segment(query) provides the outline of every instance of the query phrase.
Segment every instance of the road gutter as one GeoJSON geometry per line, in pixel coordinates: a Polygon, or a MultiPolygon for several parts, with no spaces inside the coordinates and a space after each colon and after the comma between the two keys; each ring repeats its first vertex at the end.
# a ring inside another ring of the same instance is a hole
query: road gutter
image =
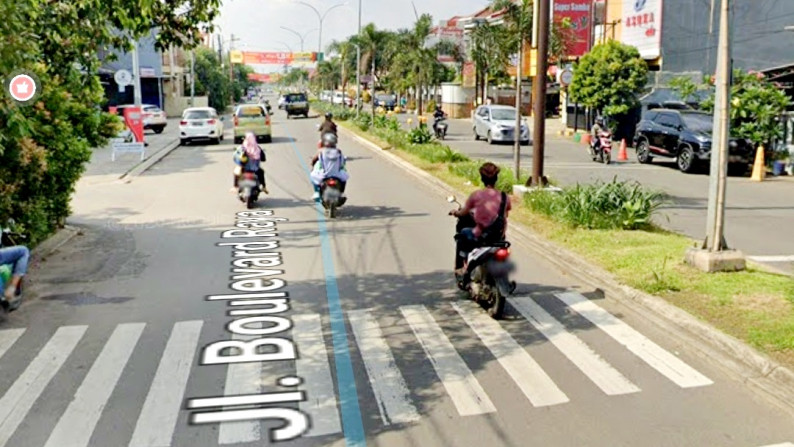
{"type": "Polygon", "coordinates": [[[159,151],[155,152],[133,167],[119,177],[119,180],[129,183],[134,178],[144,173],[168,155],[174,150],[180,146],[180,142],[178,138],[164,145],[159,151]]]}
{"type": "MultiPolygon", "coordinates": [[[[636,315],[676,336],[680,342],[706,356],[754,389],[760,391],[782,409],[794,415],[794,372],[737,339],[724,333],[660,298],[621,284],[611,273],[586,261],[574,253],[540,237],[529,229],[514,223],[510,225],[512,237],[529,249],[539,254],[563,273],[603,292],[607,296],[614,299],[636,315]]],[[[378,154],[423,182],[441,196],[446,197],[451,192],[463,196],[467,195],[403,159],[343,126],[338,126],[342,131],[367,148],[378,154]]]]}

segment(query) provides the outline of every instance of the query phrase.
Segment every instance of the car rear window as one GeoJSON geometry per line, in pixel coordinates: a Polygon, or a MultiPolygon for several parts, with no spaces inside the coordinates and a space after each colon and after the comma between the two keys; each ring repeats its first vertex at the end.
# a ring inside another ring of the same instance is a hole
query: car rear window
{"type": "Polygon", "coordinates": [[[256,106],[246,106],[242,107],[238,110],[237,117],[262,117],[266,115],[262,107],[256,106]]]}
{"type": "Polygon", "coordinates": [[[306,99],[305,95],[301,94],[291,94],[293,95],[288,95],[287,100],[291,102],[298,101],[305,101],[306,99]]]}
{"type": "Polygon", "coordinates": [[[191,111],[186,113],[185,118],[186,119],[210,119],[211,115],[209,111],[191,111]]]}
{"type": "Polygon", "coordinates": [[[144,107],[144,112],[157,113],[161,111],[159,108],[159,107],[154,106],[150,106],[148,107],[144,107]]]}

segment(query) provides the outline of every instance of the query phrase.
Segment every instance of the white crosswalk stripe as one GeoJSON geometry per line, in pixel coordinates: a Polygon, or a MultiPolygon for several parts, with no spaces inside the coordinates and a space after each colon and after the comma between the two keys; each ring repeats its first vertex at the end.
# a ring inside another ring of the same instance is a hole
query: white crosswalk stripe
{"type": "Polygon", "coordinates": [[[45,388],[56,374],[77,345],[87,329],[87,326],[68,326],[59,328],[22,374],[0,400],[0,447],[5,447],[13,435],[45,388]]]}
{"type": "Polygon", "coordinates": [[[394,423],[407,423],[419,420],[420,416],[410,400],[410,393],[402,375],[397,367],[392,353],[385,340],[380,327],[370,311],[360,310],[348,312],[348,319],[350,323],[376,399],[383,423],[387,425],[394,423]]]}
{"type": "MultiPolygon", "coordinates": [[[[511,332],[534,328],[608,398],[642,391],[589,346],[531,297],[515,297],[508,300],[523,318],[507,324],[492,319],[472,301],[454,301],[438,312],[421,305],[400,306],[402,341],[421,349],[432,365],[445,393],[444,397],[460,416],[488,415],[498,409],[477,377],[487,371],[463,359],[469,358],[438,323],[436,313],[445,311],[478,347],[477,356],[492,356],[533,407],[560,405],[577,399],[564,393],[565,385],[551,379],[561,376],[545,371],[542,357],[533,358],[511,332]]],[[[55,415],[45,447],[87,447],[106,408],[117,398],[138,402],[133,396],[115,396],[114,391],[143,344],[139,341],[147,328],[146,323],[127,323],[116,326],[87,372],[75,379],[81,382],[62,414],[55,415]]],[[[146,396],[135,425],[128,447],[166,447],[174,442],[182,412],[191,411],[185,407],[185,391],[195,365],[203,321],[179,321],[173,326],[149,388],[139,391],[146,396]]],[[[419,398],[394,359],[398,351],[393,351],[382,328],[375,310],[350,310],[346,315],[351,328],[353,349],[366,374],[384,426],[421,422],[419,398]]],[[[303,379],[297,390],[308,399],[297,404],[311,419],[311,429],[305,436],[323,436],[342,433],[339,403],[321,314],[292,315],[292,335],[298,354],[293,366],[297,377],[303,379]]],[[[69,358],[79,347],[88,326],[59,327],[32,360],[0,399],[0,447],[5,447],[16,433],[31,430],[22,424],[58,373],[69,358]]],[[[706,385],[714,382],[586,298],[576,293],[559,293],[556,298],[629,350],[624,355],[635,355],[648,364],[648,374],[660,373],[684,389],[706,385]]],[[[264,417],[275,414],[262,400],[243,410],[215,413],[212,420],[217,423],[217,442],[221,445],[262,442],[269,436],[260,420],[246,420],[254,414],[264,417]]],[[[223,396],[258,395],[277,382],[276,377],[264,377],[262,362],[231,363],[227,366],[223,396]]],[[[21,349],[31,329],[0,329],[0,358],[21,349]]],[[[235,335],[234,340],[252,340],[258,336],[235,335]]],[[[767,447],[794,447],[790,442],[767,447]]]]}
{"type": "Polygon", "coordinates": [[[461,416],[466,416],[496,412],[496,408],[469,368],[429,312],[424,306],[402,306],[400,310],[425,351],[447,392],[461,416]]]}
{"type": "Polygon", "coordinates": [[[203,322],[199,321],[184,321],[175,324],[167,343],[137,422],[129,447],[170,447],[187,382],[192,366],[203,322]]]}
{"type": "Polygon", "coordinates": [[[618,319],[579,293],[569,292],[555,295],[572,309],[590,321],[657,371],[683,388],[699,387],[713,384],[713,382],[670,353],[659,346],[624,322],[618,319]]]}
{"type": "Polygon", "coordinates": [[[297,376],[303,379],[302,389],[306,391],[307,401],[300,402],[300,409],[311,417],[312,426],[306,436],[320,436],[341,432],[341,425],[326,346],[323,335],[321,322],[319,314],[293,316],[293,335],[298,351],[298,358],[296,362],[297,376]]]}
{"type": "Polygon", "coordinates": [[[145,326],[142,322],[133,324],[121,324],[116,328],[86,376],[72,401],[50,435],[45,447],[78,447],[87,446],[104,407],[133,351],[145,326]]]}
{"type": "Polygon", "coordinates": [[[500,324],[487,315],[472,301],[458,303],[453,303],[453,307],[480,338],[484,345],[488,348],[534,406],[538,407],[555,405],[569,402],[568,398],[557,386],[534,359],[502,328],[500,324]]]}
{"type": "Polygon", "coordinates": [[[517,310],[539,331],[573,363],[591,380],[608,395],[619,395],[640,392],[639,388],[622,375],[581,340],[566,330],[564,326],[547,312],[530,297],[508,299],[512,306],[517,310]]]}

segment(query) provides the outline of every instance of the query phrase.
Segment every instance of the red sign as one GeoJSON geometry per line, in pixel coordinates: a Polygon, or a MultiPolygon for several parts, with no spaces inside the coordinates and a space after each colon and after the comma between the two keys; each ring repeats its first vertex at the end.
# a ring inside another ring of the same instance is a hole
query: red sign
{"type": "Polygon", "coordinates": [[[572,58],[579,57],[585,54],[589,50],[592,31],[592,0],[555,0],[554,5],[554,22],[558,23],[567,18],[571,21],[572,27],[567,34],[569,40],[568,45],[568,56],[572,58]]]}
{"type": "Polygon", "coordinates": [[[144,142],[143,117],[142,112],[140,107],[128,107],[124,109],[124,117],[125,123],[134,135],[137,142],[144,142]]]}
{"type": "Polygon", "coordinates": [[[253,73],[249,73],[248,75],[248,79],[254,81],[262,83],[268,83],[272,81],[272,78],[270,74],[253,73]]]}
{"type": "Polygon", "coordinates": [[[294,62],[313,62],[317,61],[317,53],[308,52],[302,53],[278,52],[242,52],[244,64],[267,65],[288,65],[294,62]]]}
{"type": "Polygon", "coordinates": [[[21,74],[14,77],[9,84],[10,95],[16,100],[22,102],[30,100],[36,94],[36,84],[32,77],[25,74],[21,74]]]}

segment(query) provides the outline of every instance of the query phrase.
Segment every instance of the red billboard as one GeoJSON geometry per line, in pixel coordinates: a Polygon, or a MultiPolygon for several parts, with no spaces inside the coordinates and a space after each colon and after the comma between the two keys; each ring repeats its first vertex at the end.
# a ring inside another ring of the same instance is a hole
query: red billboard
{"type": "Polygon", "coordinates": [[[267,65],[289,65],[295,63],[307,63],[317,61],[317,53],[307,52],[301,53],[279,52],[254,52],[242,51],[242,64],[267,65]]]}
{"type": "Polygon", "coordinates": [[[264,83],[268,83],[272,81],[273,80],[271,75],[269,74],[255,73],[249,73],[247,77],[249,78],[247,79],[257,82],[264,83]]]}
{"type": "Polygon", "coordinates": [[[555,24],[566,18],[570,20],[572,27],[565,35],[568,42],[567,46],[568,50],[568,57],[573,58],[580,57],[589,51],[592,32],[592,10],[593,0],[555,0],[553,14],[555,24]]]}

